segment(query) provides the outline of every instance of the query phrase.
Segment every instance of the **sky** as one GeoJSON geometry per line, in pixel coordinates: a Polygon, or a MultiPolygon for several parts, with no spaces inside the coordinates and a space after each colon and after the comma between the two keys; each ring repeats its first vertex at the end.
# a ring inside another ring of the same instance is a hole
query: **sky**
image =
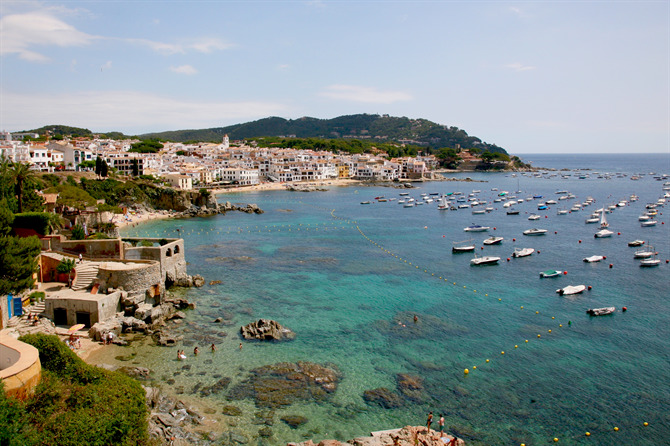
{"type": "Polygon", "coordinates": [[[159,131],[219,127],[275,116],[291,119],[307,116],[324,119],[361,113],[421,118],[462,129],[488,143],[497,144],[511,153],[670,153],[670,2],[666,1],[364,1],[221,1],[23,1],[1,0],[0,5],[0,129],[15,132],[55,124],[88,128],[95,132],[121,131],[130,135],[159,131]]]}

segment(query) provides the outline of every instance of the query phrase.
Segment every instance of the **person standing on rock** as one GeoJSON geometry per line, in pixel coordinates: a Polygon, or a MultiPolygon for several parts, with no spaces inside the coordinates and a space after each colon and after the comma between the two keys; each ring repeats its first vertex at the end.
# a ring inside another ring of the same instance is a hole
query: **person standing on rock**
{"type": "Polygon", "coordinates": [[[443,435],[444,426],[444,422],[445,422],[443,414],[440,414],[440,418],[438,422],[440,437],[444,436],[443,435]]]}
{"type": "Polygon", "coordinates": [[[430,433],[432,421],[433,419],[433,413],[431,410],[428,415],[427,421],[426,426],[427,424],[427,433],[430,433]]]}

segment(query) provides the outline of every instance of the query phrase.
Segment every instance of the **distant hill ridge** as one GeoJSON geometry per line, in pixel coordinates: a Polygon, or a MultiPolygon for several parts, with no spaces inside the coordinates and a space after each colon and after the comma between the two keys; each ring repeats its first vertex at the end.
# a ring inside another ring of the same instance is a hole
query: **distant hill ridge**
{"type": "MultiPolygon", "coordinates": [[[[405,117],[392,117],[387,115],[365,114],[356,114],[327,119],[304,117],[292,120],[279,117],[270,117],[250,122],[215,128],[168,131],[138,135],[140,139],[156,138],[176,142],[200,141],[205,142],[220,142],[226,133],[231,140],[240,140],[267,137],[283,137],[341,139],[355,139],[375,141],[382,143],[405,143],[411,145],[430,147],[434,149],[445,148],[454,148],[458,145],[464,149],[475,148],[485,151],[507,154],[506,150],[494,144],[489,144],[459,128],[435,123],[425,119],[412,119],[405,117]]],[[[42,135],[49,132],[51,136],[92,137],[93,133],[88,129],[58,125],[49,125],[30,131],[42,135]]],[[[120,132],[107,132],[105,136],[115,139],[128,138],[120,132]]]]}
{"type": "Polygon", "coordinates": [[[347,139],[365,139],[383,142],[395,142],[439,148],[447,147],[455,148],[457,144],[462,148],[476,148],[486,151],[508,154],[504,149],[496,145],[483,142],[480,138],[468,135],[464,130],[435,123],[425,119],[412,119],[405,117],[391,117],[387,115],[358,114],[326,119],[304,117],[292,120],[278,117],[269,117],[255,121],[222,127],[196,130],[181,130],[139,135],[140,138],[157,138],[176,142],[197,141],[220,142],[226,133],[232,141],[262,137],[278,136],[304,138],[347,139]]]}

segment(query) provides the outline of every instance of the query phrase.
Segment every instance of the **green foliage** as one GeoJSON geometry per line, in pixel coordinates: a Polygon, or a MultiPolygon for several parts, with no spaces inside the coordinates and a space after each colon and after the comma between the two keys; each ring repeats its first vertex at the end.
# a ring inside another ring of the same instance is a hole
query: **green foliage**
{"type": "Polygon", "coordinates": [[[60,227],[60,217],[56,214],[44,212],[25,212],[27,213],[15,214],[12,226],[14,228],[34,229],[39,235],[50,235],[56,228],[60,227]]]}
{"type": "Polygon", "coordinates": [[[112,238],[105,233],[103,232],[97,232],[93,234],[87,239],[92,239],[96,240],[101,239],[108,239],[112,238]]]}
{"type": "Polygon", "coordinates": [[[65,274],[69,274],[75,268],[76,264],[74,260],[69,258],[63,258],[59,263],[56,268],[57,272],[65,274]]]}
{"type": "Polygon", "coordinates": [[[278,137],[282,135],[293,135],[301,139],[310,138],[359,139],[370,142],[380,143],[393,143],[402,140],[411,140],[424,147],[454,147],[458,144],[462,147],[478,147],[493,152],[506,153],[504,149],[493,144],[489,144],[476,137],[468,135],[464,130],[439,124],[423,119],[412,119],[405,117],[393,117],[386,115],[357,114],[337,117],[332,119],[320,119],[307,117],[291,120],[275,117],[219,128],[174,131],[142,135],[142,138],[159,138],[172,141],[183,142],[190,140],[220,142],[224,135],[228,134],[231,140],[255,139],[259,137],[278,137]]]}
{"type": "Polygon", "coordinates": [[[147,429],[147,415],[144,391],[139,383],[121,373],[108,371],[86,364],[57,337],[43,334],[24,335],[19,339],[34,346],[38,349],[43,370],[42,380],[36,389],[35,395],[27,400],[21,418],[24,424],[14,431],[24,431],[30,433],[34,429],[40,432],[39,440],[27,441],[21,444],[72,446],[79,445],[145,445],[149,443],[147,429]]]}
{"type": "Polygon", "coordinates": [[[163,238],[161,238],[158,242],[160,246],[163,246],[167,244],[168,243],[169,243],[167,239],[163,238]]]}
{"type": "Polygon", "coordinates": [[[154,245],[155,244],[151,241],[147,240],[143,240],[139,242],[139,245],[143,247],[153,247],[154,245]]]}
{"type": "Polygon", "coordinates": [[[96,199],[87,192],[78,184],[69,184],[69,180],[67,184],[61,184],[55,187],[46,190],[45,193],[58,193],[59,195],[56,204],[71,207],[77,209],[84,209],[87,207],[96,205],[96,199]]]}
{"type": "Polygon", "coordinates": [[[30,287],[34,284],[33,273],[37,271],[37,258],[41,250],[41,243],[37,237],[27,237],[23,238],[8,236],[0,237],[0,295],[19,292],[30,287]]]}
{"type": "Polygon", "coordinates": [[[15,216],[8,208],[5,198],[0,201],[0,237],[8,236],[12,229],[15,216]]]}
{"type": "Polygon", "coordinates": [[[0,421],[0,445],[7,446],[21,446],[35,444],[37,439],[36,433],[31,425],[25,422],[26,412],[25,405],[19,400],[7,397],[4,391],[4,384],[0,379],[0,421]]]}
{"type": "Polygon", "coordinates": [[[181,156],[185,156],[186,154],[187,153],[183,150],[178,150],[176,153],[176,155],[181,156]]]}
{"type": "Polygon", "coordinates": [[[129,152],[146,153],[156,153],[163,148],[163,144],[156,139],[148,139],[131,145],[129,152]]]}
{"type": "Polygon", "coordinates": [[[28,164],[17,162],[19,163],[12,163],[9,177],[15,185],[15,190],[18,200],[18,211],[23,213],[24,187],[28,189],[28,184],[35,176],[35,172],[31,170],[28,164]]]}
{"type": "Polygon", "coordinates": [[[80,225],[76,225],[72,228],[71,233],[71,238],[74,240],[83,240],[87,237],[86,236],[84,228],[80,225]]]}
{"type": "Polygon", "coordinates": [[[50,173],[46,174],[42,174],[41,179],[47,189],[48,188],[58,186],[60,183],[60,177],[57,175],[50,173]]]}
{"type": "Polygon", "coordinates": [[[96,166],[95,161],[91,160],[86,160],[81,162],[80,161],[79,166],[80,168],[89,169],[94,169],[96,166]]]}
{"type": "Polygon", "coordinates": [[[117,206],[113,206],[105,203],[101,203],[97,205],[97,211],[100,212],[109,212],[117,214],[122,213],[122,209],[117,206]]]}
{"type": "Polygon", "coordinates": [[[22,133],[37,133],[41,135],[46,135],[48,131],[52,136],[66,136],[74,138],[81,137],[91,137],[94,135],[90,130],[83,128],[72,127],[63,125],[49,125],[40,128],[24,132],[22,133]]]}
{"type": "Polygon", "coordinates": [[[37,291],[33,292],[29,295],[29,299],[33,302],[44,300],[45,296],[46,298],[46,293],[42,291],[37,291]]]}

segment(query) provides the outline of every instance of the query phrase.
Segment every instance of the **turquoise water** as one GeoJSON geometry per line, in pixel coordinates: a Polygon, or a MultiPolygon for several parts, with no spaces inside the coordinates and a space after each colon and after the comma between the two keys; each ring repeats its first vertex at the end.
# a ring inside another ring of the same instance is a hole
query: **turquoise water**
{"type": "MultiPolygon", "coordinates": [[[[233,385],[247,377],[249,369],[278,362],[304,360],[333,365],[343,373],[339,387],[328,403],[302,402],[276,411],[269,444],[325,438],[349,439],[377,430],[424,423],[427,412],[444,413],[448,430],[464,437],[469,445],[548,444],[556,437],[564,444],[666,444],[670,434],[668,275],[670,252],[670,221],[660,214],[657,227],[640,228],[637,217],[663,194],[662,183],[647,174],[637,182],[626,178],[535,178],[519,174],[456,174],[483,182],[434,182],[420,184],[409,193],[418,199],[420,193],[482,190],[477,195],[496,209],[486,215],[472,215],[470,210],[438,211],[435,203],[407,209],[395,202],[376,203],[374,196],[399,197],[399,189],[377,187],[347,187],[314,193],[268,192],[221,195],[220,201],[258,204],[266,212],[260,216],[234,212],[212,218],[155,222],[126,230],[125,235],[184,236],[190,273],[223,283],[182,292],[197,305],[180,327],[187,353],[197,344],[203,353],[182,363],[175,360],[176,350],[137,344],[124,354],[136,353],[135,362],[150,367],[163,386],[216,411],[217,430],[243,432],[252,442],[259,439],[258,411],[250,400],[228,401],[225,391],[205,398],[190,393],[196,384],[210,385],[222,376],[232,377],[233,385]],[[395,391],[398,372],[422,377],[425,399],[393,410],[367,405],[362,392],[382,386],[395,391]],[[295,342],[273,344],[247,343],[239,350],[239,327],[260,318],[273,318],[298,333],[295,342]],[[613,238],[593,239],[598,226],[583,223],[589,213],[636,193],[641,199],[608,215],[613,238]],[[452,242],[473,238],[480,253],[503,257],[498,266],[470,267],[471,254],[451,254],[452,242]],[[653,244],[664,262],[657,268],[640,268],[626,242],[639,238],[653,244]],[[491,188],[545,196],[516,206],[521,215],[507,216],[491,188]],[[537,202],[557,197],[558,189],[570,190],[578,199],[561,201],[546,211],[537,211],[537,202]],[[554,290],[570,284],[591,286],[592,290],[573,297],[559,297],[554,290]],[[597,202],[579,212],[559,216],[556,209],[584,201],[590,195],[597,202]],[[278,419],[285,414],[306,416],[309,422],[295,430],[278,419]],[[590,318],[585,309],[613,305],[618,311],[613,316],[590,318]],[[487,233],[466,234],[462,229],[472,223],[496,227],[487,233]],[[231,404],[243,409],[242,417],[222,417],[220,407],[231,404]],[[568,270],[567,276],[540,280],[539,272],[548,269],[568,270]],[[533,247],[533,256],[509,260],[515,247],[533,247]],[[479,249],[491,233],[505,237],[503,244],[479,249]],[[549,229],[546,236],[526,237],[521,231],[534,227],[549,229]],[[606,261],[587,265],[581,259],[594,254],[607,256],[606,261]],[[212,323],[219,315],[234,322],[229,326],[212,323]],[[532,212],[542,215],[541,221],[527,221],[532,212]],[[218,348],[213,354],[206,347],[214,341],[218,348]]],[[[589,167],[603,172],[670,173],[668,155],[588,159],[589,167]]],[[[578,168],[573,158],[543,156],[533,159],[535,166],[578,168]]]]}

